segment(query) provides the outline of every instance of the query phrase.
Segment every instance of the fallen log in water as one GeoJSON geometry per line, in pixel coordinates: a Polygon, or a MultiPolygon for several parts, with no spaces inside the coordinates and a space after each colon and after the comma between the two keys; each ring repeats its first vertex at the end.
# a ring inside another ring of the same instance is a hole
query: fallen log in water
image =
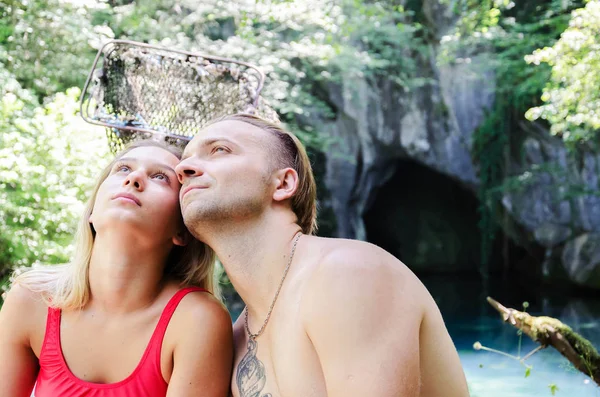
{"type": "Polygon", "coordinates": [[[488,296],[487,301],[501,314],[503,321],[507,322],[514,326],[535,341],[541,344],[543,347],[552,346],[566,358],[580,371],[588,376],[596,383],[600,386],[600,354],[589,341],[555,318],[542,316],[537,317],[521,311],[506,307],[488,296]]]}

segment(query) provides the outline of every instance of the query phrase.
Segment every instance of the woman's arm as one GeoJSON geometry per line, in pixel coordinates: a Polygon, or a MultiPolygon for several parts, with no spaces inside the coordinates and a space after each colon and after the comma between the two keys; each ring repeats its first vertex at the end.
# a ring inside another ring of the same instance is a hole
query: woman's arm
{"type": "Polygon", "coordinates": [[[176,313],[177,318],[173,325],[172,335],[176,338],[173,356],[173,371],[170,379],[167,393],[168,397],[174,396],[181,397],[201,395],[207,397],[227,397],[229,394],[233,361],[233,347],[232,324],[231,319],[226,309],[209,296],[194,293],[188,295],[181,303],[176,313]]]}
{"type": "Polygon", "coordinates": [[[2,377],[0,384],[0,397],[26,397],[30,396],[37,377],[38,367],[38,360],[31,347],[30,338],[34,322],[33,318],[38,311],[35,306],[41,303],[36,302],[33,293],[16,284],[9,292],[0,312],[0,359],[0,373],[2,377]]]}

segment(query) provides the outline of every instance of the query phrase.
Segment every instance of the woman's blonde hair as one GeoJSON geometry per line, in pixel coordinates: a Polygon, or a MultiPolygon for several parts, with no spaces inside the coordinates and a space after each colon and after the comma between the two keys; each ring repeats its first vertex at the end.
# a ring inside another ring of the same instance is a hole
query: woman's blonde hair
{"type": "MultiPolygon", "coordinates": [[[[96,233],[89,221],[94,205],[99,187],[109,175],[114,164],[127,153],[136,148],[149,146],[162,148],[170,152],[180,159],[182,151],[178,148],[164,143],[152,140],[142,140],[133,142],[117,155],[113,161],[102,171],[93,189],[79,223],[74,243],[74,253],[72,259],[68,264],[60,265],[46,265],[33,268],[15,276],[14,282],[34,292],[40,293],[48,305],[65,310],[82,309],[90,299],[89,266],[96,233]]],[[[168,257],[165,269],[165,276],[174,278],[184,286],[196,286],[204,288],[213,293],[217,298],[221,298],[220,291],[215,275],[215,252],[203,243],[193,238],[190,233],[187,246],[174,246],[168,257]]]]}

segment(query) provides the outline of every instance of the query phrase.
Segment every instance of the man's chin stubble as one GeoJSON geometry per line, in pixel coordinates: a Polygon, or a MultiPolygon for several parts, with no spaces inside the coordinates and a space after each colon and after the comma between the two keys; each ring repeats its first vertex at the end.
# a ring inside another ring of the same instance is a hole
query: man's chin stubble
{"type": "Polygon", "coordinates": [[[194,234],[193,230],[201,230],[205,228],[206,224],[211,224],[219,226],[225,226],[228,221],[236,221],[255,216],[261,211],[261,205],[257,202],[229,203],[229,205],[204,205],[193,208],[187,207],[183,214],[184,222],[187,228],[194,234]]]}

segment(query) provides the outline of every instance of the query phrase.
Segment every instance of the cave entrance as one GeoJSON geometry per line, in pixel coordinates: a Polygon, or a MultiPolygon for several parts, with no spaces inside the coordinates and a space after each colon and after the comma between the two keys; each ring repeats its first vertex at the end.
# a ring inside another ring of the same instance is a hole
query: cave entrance
{"type": "Polygon", "coordinates": [[[371,206],[364,216],[367,240],[385,249],[404,262],[414,271],[427,273],[477,271],[480,264],[481,237],[478,225],[479,220],[478,211],[479,202],[474,193],[468,190],[449,177],[411,160],[402,160],[397,162],[396,173],[379,190],[371,206]]]}

